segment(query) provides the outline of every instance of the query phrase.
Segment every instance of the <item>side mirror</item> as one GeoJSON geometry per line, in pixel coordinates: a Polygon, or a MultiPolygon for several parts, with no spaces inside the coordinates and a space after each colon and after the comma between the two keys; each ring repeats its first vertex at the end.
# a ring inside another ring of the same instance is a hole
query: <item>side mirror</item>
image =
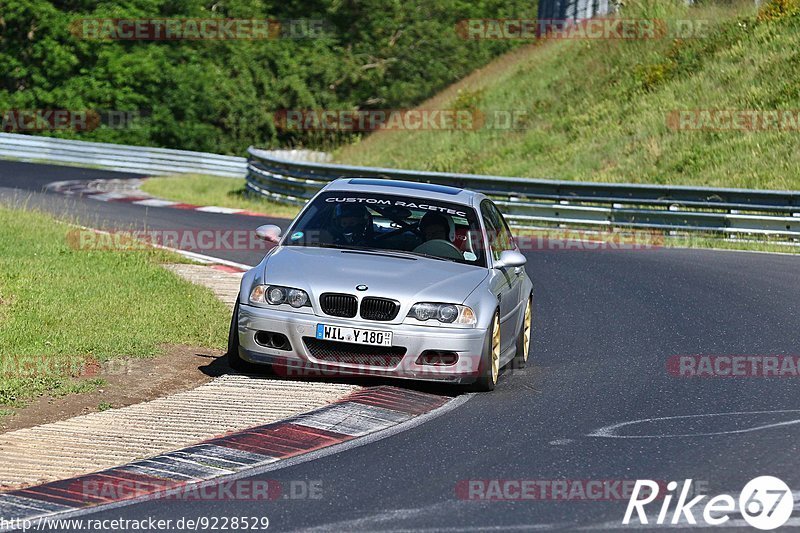
{"type": "Polygon", "coordinates": [[[255,229],[256,237],[262,240],[271,242],[276,243],[280,240],[280,236],[282,231],[281,228],[275,225],[262,225],[255,229]]]}
{"type": "Polygon", "coordinates": [[[527,261],[526,257],[521,253],[515,250],[508,250],[501,252],[499,260],[494,261],[494,267],[498,268],[511,267],[509,268],[521,267],[525,265],[527,261]]]}

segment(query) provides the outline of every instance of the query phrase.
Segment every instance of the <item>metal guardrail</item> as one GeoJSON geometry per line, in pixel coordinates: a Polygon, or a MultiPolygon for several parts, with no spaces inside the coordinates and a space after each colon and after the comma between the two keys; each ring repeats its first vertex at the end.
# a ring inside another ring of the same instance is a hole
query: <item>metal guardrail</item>
{"type": "Polygon", "coordinates": [[[540,0],[538,10],[538,20],[574,20],[587,19],[596,16],[604,16],[614,11],[618,2],[614,0],[540,0]]]}
{"type": "Polygon", "coordinates": [[[731,234],[750,234],[800,239],[800,191],[770,191],[674,186],[593,183],[416,171],[351,166],[288,160],[277,153],[250,147],[246,187],[253,192],[283,203],[302,204],[330,181],[344,176],[359,176],[433,183],[471,189],[493,197],[510,222],[517,227],[565,227],[622,228],[664,231],[686,231],[731,234]]]}
{"type": "Polygon", "coordinates": [[[267,151],[249,147],[249,161],[244,158],[197,152],[70,140],[5,133],[0,133],[0,157],[25,160],[64,162],[113,170],[153,174],[200,173],[231,177],[246,176],[248,190],[283,203],[303,204],[329,181],[346,176],[361,176],[443,184],[480,191],[494,198],[511,223],[518,227],[554,227],[624,228],[669,231],[694,231],[729,234],[751,234],[800,240],[800,191],[775,191],[626,184],[611,184],[429,172],[350,166],[331,164],[329,154],[304,150],[267,151]]]}
{"type": "Polygon", "coordinates": [[[246,158],[198,152],[61,139],[57,138],[5,133],[0,133],[0,157],[22,160],[62,162],[117,171],[142,172],[153,175],[185,173],[197,173],[242,178],[246,172],[246,158]]]}

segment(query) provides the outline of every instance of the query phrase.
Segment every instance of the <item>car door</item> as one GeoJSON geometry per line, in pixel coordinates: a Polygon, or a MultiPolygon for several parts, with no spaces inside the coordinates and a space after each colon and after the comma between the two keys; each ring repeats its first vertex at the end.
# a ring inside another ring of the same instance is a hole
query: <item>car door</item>
{"type": "MultiPolygon", "coordinates": [[[[524,267],[515,267],[510,269],[514,275],[514,279],[512,283],[513,287],[514,298],[518,305],[518,315],[519,319],[518,324],[521,325],[523,315],[527,298],[523,295],[524,277],[525,272],[524,267]]],[[[519,252],[519,248],[505,219],[497,206],[489,201],[489,209],[493,212],[501,227],[502,238],[501,241],[501,247],[505,250],[513,250],[519,252]]]]}
{"type": "MultiPolygon", "coordinates": [[[[501,268],[493,268],[491,272],[491,289],[498,298],[500,311],[501,333],[501,352],[506,353],[514,344],[517,338],[518,322],[519,295],[521,278],[514,268],[503,267],[501,268]]],[[[502,251],[514,248],[513,239],[509,240],[511,236],[498,210],[490,200],[484,200],[481,204],[481,213],[489,243],[489,255],[493,263],[499,260],[502,251]]]]}

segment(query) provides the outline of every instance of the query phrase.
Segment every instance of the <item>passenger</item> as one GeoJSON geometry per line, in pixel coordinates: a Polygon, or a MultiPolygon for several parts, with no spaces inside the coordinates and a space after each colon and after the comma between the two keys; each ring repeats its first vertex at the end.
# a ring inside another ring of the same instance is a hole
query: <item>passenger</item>
{"type": "Polygon", "coordinates": [[[334,209],[331,232],[334,244],[365,246],[371,241],[373,229],[372,224],[372,218],[367,208],[361,205],[343,204],[338,204],[334,209]]]}

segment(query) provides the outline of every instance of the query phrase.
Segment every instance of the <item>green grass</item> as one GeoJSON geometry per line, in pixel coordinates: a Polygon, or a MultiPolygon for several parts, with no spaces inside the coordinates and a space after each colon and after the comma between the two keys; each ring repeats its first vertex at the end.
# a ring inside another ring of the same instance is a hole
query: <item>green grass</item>
{"type": "Polygon", "coordinates": [[[202,347],[223,348],[226,339],[229,311],[209,290],[185,281],[161,267],[158,263],[177,260],[175,254],[159,250],[128,252],[74,249],[67,236],[75,229],[44,214],[0,207],[0,405],[17,407],[42,393],[57,395],[94,389],[102,383],[96,380],[75,380],[88,362],[101,362],[120,357],[155,357],[167,344],[184,344],[202,347]]]}
{"type": "Polygon", "coordinates": [[[142,187],[143,191],[157,197],[190,204],[226,207],[242,209],[253,211],[276,217],[293,218],[298,212],[300,208],[280,204],[246,194],[245,180],[205,175],[180,175],[176,176],[150,178],[145,181],[142,187]]]}
{"type": "Polygon", "coordinates": [[[460,131],[379,132],[337,151],[335,157],[340,163],[410,169],[588,181],[697,185],[773,189],[800,189],[800,153],[797,149],[800,132],[681,132],[668,127],[667,114],[674,110],[717,109],[764,110],[800,110],[800,17],[797,0],[774,0],[774,4],[791,5],[790,14],[778,17],[758,16],[752,1],[705,3],[700,7],[685,7],[683,0],[630,0],[622,16],[626,18],[705,19],[713,23],[706,38],[638,40],[551,40],[507,55],[444,92],[422,108],[456,109],[474,106],[490,115],[495,109],[525,112],[524,128],[515,131],[483,129],[474,132],[460,131]]]}

